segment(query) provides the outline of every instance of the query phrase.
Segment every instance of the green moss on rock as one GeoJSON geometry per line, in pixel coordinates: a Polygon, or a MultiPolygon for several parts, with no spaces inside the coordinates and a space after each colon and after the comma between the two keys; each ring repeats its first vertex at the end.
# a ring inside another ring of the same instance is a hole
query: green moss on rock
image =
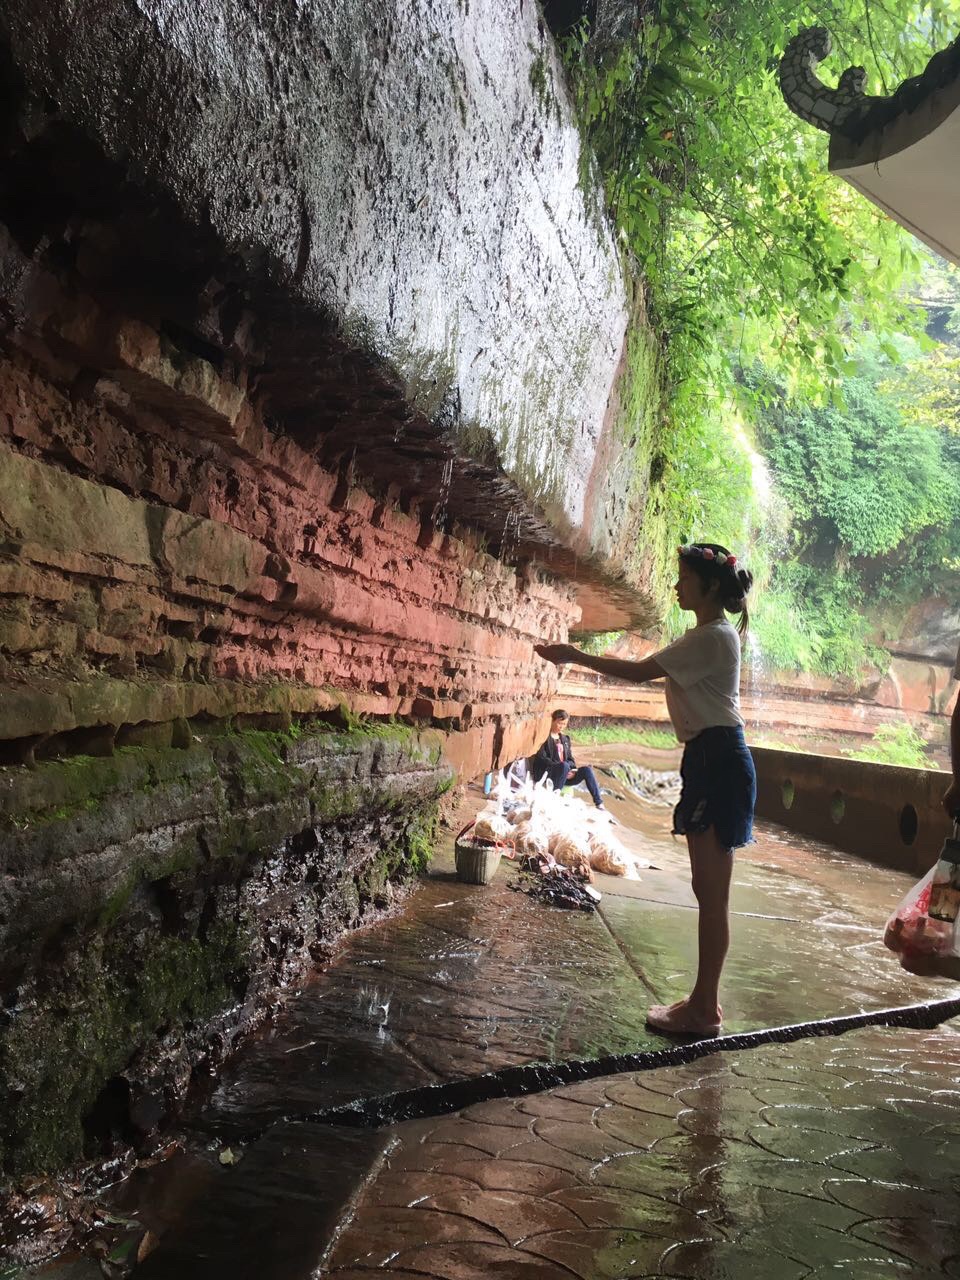
{"type": "Polygon", "coordinates": [[[301,725],[278,731],[251,729],[206,738],[186,748],[124,747],[112,758],[73,757],[27,769],[0,769],[0,817],[5,827],[4,927],[0,930],[0,992],[8,1004],[0,1027],[0,1171],[7,1176],[63,1168],[104,1136],[92,1120],[112,1079],[121,1090],[153,1077],[160,1043],[176,1046],[161,1089],[175,1095],[204,1049],[212,1019],[232,1018],[233,1035],[255,1014],[243,990],[265,993],[301,970],[315,941],[330,941],[368,909],[390,901],[391,886],[424,868],[432,850],[438,799],[453,775],[438,763],[438,738],[401,725],[364,722],[344,730],[301,725]]]}
{"type": "Polygon", "coordinates": [[[12,1105],[4,1107],[0,1116],[0,1152],[8,1175],[54,1170],[85,1155],[84,1122],[107,1083],[126,1069],[134,1052],[161,1034],[210,1017],[231,998],[231,982],[245,966],[250,943],[241,925],[224,923],[211,930],[206,940],[150,935],[131,948],[129,939],[112,940],[106,935],[94,935],[80,952],[72,955],[49,987],[40,989],[35,1006],[17,1011],[0,1039],[0,1074],[12,1105]]]}
{"type": "Polygon", "coordinates": [[[412,869],[417,872],[426,870],[436,844],[438,816],[435,809],[424,813],[415,814],[407,825],[404,842],[405,846],[404,854],[412,869]]]}

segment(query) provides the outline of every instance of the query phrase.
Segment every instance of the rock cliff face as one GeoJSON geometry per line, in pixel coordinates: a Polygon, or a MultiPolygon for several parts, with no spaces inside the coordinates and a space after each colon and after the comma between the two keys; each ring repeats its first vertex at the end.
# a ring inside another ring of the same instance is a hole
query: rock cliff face
{"type": "Polygon", "coordinates": [[[646,624],[655,609],[634,553],[646,486],[649,433],[624,420],[619,387],[637,349],[656,355],[641,326],[625,344],[630,299],[609,233],[585,193],[590,185],[553,48],[533,0],[505,8],[487,0],[353,6],[318,0],[287,6],[154,0],[9,1],[0,17],[0,984],[5,1169],[45,1167],[146,1133],[167,1114],[199,1064],[216,1060],[317,948],[382,906],[423,854],[449,767],[472,774],[529,750],[538,739],[553,675],[532,657],[536,640],[563,638],[569,629],[646,624]],[[438,731],[448,766],[416,735],[438,731]]]}
{"type": "Polygon", "coordinates": [[[409,714],[471,737],[451,745],[457,762],[477,768],[535,735],[540,691],[530,670],[530,639],[558,636],[580,608],[582,627],[649,621],[652,600],[630,565],[645,485],[643,439],[628,436],[618,408],[628,302],[610,236],[583,193],[583,165],[554,50],[530,0],[505,14],[489,4],[400,5],[355,14],[320,0],[268,18],[243,5],[7,5],[0,47],[6,66],[1,314],[6,322],[0,394],[10,587],[0,640],[13,665],[45,670],[31,698],[10,703],[0,739],[23,740],[80,729],[206,714],[317,707],[330,686],[362,711],[409,714]],[[283,682],[312,688],[245,692],[222,682],[283,682]],[[85,689],[57,689],[51,665],[67,678],[73,665],[85,689]],[[115,687],[148,674],[163,691],[115,687]]]}
{"type": "Polygon", "coordinates": [[[613,615],[613,582],[623,579],[619,611],[643,615],[650,604],[624,567],[635,536],[629,517],[637,448],[618,427],[615,381],[623,357],[628,300],[610,233],[584,193],[584,164],[554,50],[532,0],[505,9],[491,0],[358,6],[315,0],[281,12],[246,4],[93,3],[36,5],[15,0],[4,11],[14,121],[9,205],[19,227],[30,226],[34,242],[73,212],[85,221],[71,230],[72,254],[88,279],[115,291],[137,281],[137,302],[178,320],[209,350],[255,359],[258,397],[288,433],[320,452],[352,456],[360,474],[398,479],[419,497],[484,526],[490,540],[553,550],[558,565],[608,579],[603,611],[613,615]]]}
{"type": "Polygon", "coordinates": [[[890,672],[870,691],[880,705],[943,715],[949,714],[957,687],[953,674],[960,642],[960,611],[955,602],[940,598],[933,598],[910,610],[901,623],[897,639],[886,642],[891,656],[890,672]]]}

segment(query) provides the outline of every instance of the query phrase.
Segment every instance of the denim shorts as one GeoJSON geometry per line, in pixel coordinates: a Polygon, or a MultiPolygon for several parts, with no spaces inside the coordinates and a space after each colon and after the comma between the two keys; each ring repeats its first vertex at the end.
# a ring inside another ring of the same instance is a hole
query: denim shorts
{"type": "Polygon", "coordinates": [[[673,834],[703,833],[713,826],[722,847],[732,850],[753,842],[752,830],[756,796],[756,777],[754,763],[741,727],[716,726],[706,729],[685,745],[681,765],[682,790],[680,800],[674,811],[673,834]]]}

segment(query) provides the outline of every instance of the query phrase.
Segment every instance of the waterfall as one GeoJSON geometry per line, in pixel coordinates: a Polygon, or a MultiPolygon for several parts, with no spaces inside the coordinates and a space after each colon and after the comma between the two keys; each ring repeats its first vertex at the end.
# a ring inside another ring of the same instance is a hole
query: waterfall
{"type": "Polygon", "coordinates": [[[755,714],[750,722],[759,727],[762,723],[759,711],[764,694],[763,685],[767,672],[766,664],[760,639],[754,630],[748,630],[746,638],[746,653],[747,687],[755,714]]]}

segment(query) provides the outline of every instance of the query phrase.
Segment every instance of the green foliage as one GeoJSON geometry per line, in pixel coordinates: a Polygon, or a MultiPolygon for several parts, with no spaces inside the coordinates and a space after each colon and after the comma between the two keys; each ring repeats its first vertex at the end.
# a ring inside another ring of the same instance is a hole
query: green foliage
{"type": "MultiPolygon", "coordinates": [[[[669,399],[651,441],[644,522],[656,561],[653,576],[663,595],[673,576],[673,546],[689,536],[708,537],[742,549],[755,541],[764,519],[755,481],[755,462],[744,423],[772,397],[821,406],[852,372],[851,359],[867,322],[892,356],[906,333],[920,341],[923,315],[904,289],[918,282],[922,263],[916,240],[827,171],[827,138],[791,115],[781,98],[775,69],[787,41],[804,26],[822,23],[832,31],[838,51],[835,70],[862,61],[874,72],[873,91],[883,92],[924,67],[931,53],[952,40],[960,13],[960,0],[919,7],[910,0],[827,0],[826,7],[738,0],[721,8],[705,0],[664,0],[646,9],[627,40],[612,42],[584,21],[567,40],[565,54],[582,128],[620,244],[649,286],[649,312],[664,344],[659,368],[669,399]],[[759,362],[768,372],[763,382],[741,376],[759,362]]],[[[945,502],[928,483],[937,463],[937,446],[923,423],[907,421],[918,433],[897,446],[890,404],[873,403],[864,389],[871,441],[868,455],[860,456],[861,435],[851,429],[824,461],[823,483],[833,493],[826,519],[855,554],[877,554],[938,521],[945,502]],[[878,471],[880,502],[869,478],[878,471]]],[[[954,371],[947,367],[931,409],[952,403],[954,371]]],[[[801,636],[789,643],[798,656],[801,636]]]]}
{"type": "Polygon", "coordinates": [[[807,671],[842,679],[856,679],[867,665],[885,669],[889,661],[887,653],[871,643],[871,622],[865,610],[863,589],[855,573],[830,564],[819,566],[794,560],[781,564],[773,583],[760,597],[751,619],[752,632],[764,665],[775,670],[807,671]]]}
{"type": "Polygon", "coordinates": [[[851,759],[927,769],[935,769],[939,766],[926,755],[926,741],[909,722],[904,721],[894,724],[882,725],[877,729],[870,744],[862,749],[845,752],[851,759]]]}
{"type": "MultiPolygon", "coordinates": [[[[919,5],[910,0],[827,0],[826,6],[738,0],[721,8],[705,0],[663,0],[644,8],[628,39],[613,42],[584,20],[564,49],[591,167],[627,258],[648,285],[648,312],[663,342],[657,370],[668,394],[657,417],[630,410],[649,441],[650,473],[639,480],[647,545],[653,547],[652,581],[664,598],[675,571],[675,544],[690,537],[711,538],[748,553],[756,581],[755,632],[766,664],[851,678],[886,660],[872,645],[865,604],[911,603],[960,563],[960,448],[954,448],[960,404],[960,348],[937,348],[923,333],[930,306],[937,309],[940,339],[960,331],[960,280],[887,216],[827,171],[827,138],[790,114],[780,95],[776,66],[787,41],[805,25],[825,25],[835,37],[836,58],[821,74],[829,83],[846,65],[864,63],[873,75],[868,92],[889,92],[953,39],[960,21],[960,0],[919,5]],[[755,425],[788,511],[773,513],[750,434],[755,425]]],[[[673,608],[666,618],[667,635],[682,631],[689,622],[673,608]]]]}
{"type": "Polygon", "coordinates": [[[780,403],[762,419],[761,437],[779,484],[798,521],[803,524],[805,540],[840,547],[853,556],[874,557],[887,554],[922,531],[950,523],[960,501],[960,473],[950,466],[939,431],[925,424],[904,422],[896,404],[868,376],[855,376],[842,382],[842,401],[820,407],[780,403]]]}
{"type": "Polygon", "coordinates": [[[674,733],[653,727],[637,729],[615,724],[603,724],[594,726],[578,725],[572,734],[578,744],[599,745],[631,743],[658,749],[676,749],[679,745],[674,733]]]}
{"type": "Polygon", "coordinates": [[[769,588],[763,595],[751,618],[750,647],[753,651],[746,660],[763,670],[802,672],[819,670],[824,662],[823,645],[819,637],[812,634],[809,618],[804,603],[782,584],[769,588]]]}
{"type": "Polygon", "coordinates": [[[693,383],[688,382],[674,387],[671,411],[661,429],[653,462],[653,479],[645,524],[652,536],[657,554],[657,578],[664,587],[673,582],[677,573],[676,545],[692,539],[706,539],[740,550],[754,542],[762,517],[754,482],[758,458],[732,406],[728,406],[725,418],[714,423],[701,416],[693,383]]]}
{"type": "Polygon", "coordinates": [[[608,209],[651,286],[656,316],[668,341],[668,357],[675,385],[692,378],[704,410],[732,388],[736,369],[761,357],[791,389],[818,392],[842,374],[845,357],[844,320],[866,318],[883,333],[903,332],[911,327],[911,314],[897,286],[920,265],[912,241],[897,225],[826,172],[826,138],[788,113],[780,94],[775,63],[790,37],[806,24],[822,23],[833,29],[846,61],[866,61],[894,82],[921,69],[960,9],[953,1],[919,22],[914,4],[897,0],[881,9],[869,0],[839,0],[814,8],[772,0],[762,5],[740,0],[719,8],[708,0],[663,0],[621,44],[598,43],[588,25],[580,26],[565,47],[584,132],[597,159],[608,209]]]}
{"type": "Polygon", "coordinates": [[[560,110],[554,89],[552,73],[543,51],[539,51],[535,55],[529,71],[529,81],[539,104],[544,111],[556,113],[559,118],[560,110]]]}
{"type": "MultiPolygon", "coordinates": [[[[756,631],[769,664],[779,669],[808,670],[853,678],[866,664],[883,665],[881,652],[870,646],[870,632],[877,630],[878,611],[897,603],[903,611],[928,593],[942,590],[960,554],[960,532],[954,515],[960,507],[960,439],[955,432],[916,415],[905,416],[909,385],[922,385],[919,372],[899,372],[873,337],[863,338],[851,375],[841,382],[838,395],[826,405],[814,406],[765,392],[769,408],[758,418],[760,442],[765,449],[778,487],[793,512],[783,557],[755,616],[756,631]]],[[[916,352],[916,343],[903,343],[905,350],[916,352]]]]}
{"type": "Polygon", "coordinates": [[[624,635],[624,631],[613,631],[604,633],[592,633],[581,636],[573,636],[572,638],[579,648],[586,653],[594,655],[600,655],[605,653],[615,645],[624,635]]]}
{"type": "Polygon", "coordinates": [[[639,466],[630,479],[624,503],[630,515],[624,523],[634,527],[643,525],[646,536],[638,540],[633,555],[626,549],[627,562],[639,580],[649,582],[661,595],[665,593],[667,578],[664,549],[674,540],[674,532],[667,520],[658,517],[656,507],[660,489],[656,482],[663,469],[663,460],[659,452],[658,437],[666,417],[664,369],[660,343],[641,305],[636,308],[627,333],[623,375],[618,388],[619,407],[615,422],[618,437],[638,459],[652,460],[652,466],[639,466]]]}
{"type": "Polygon", "coordinates": [[[954,433],[960,432],[960,351],[955,345],[937,347],[932,353],[916,354],[901,368],[893,371],[881,388],[896,400],[905,421],[924,426],[940,426],[954,433]]]}

